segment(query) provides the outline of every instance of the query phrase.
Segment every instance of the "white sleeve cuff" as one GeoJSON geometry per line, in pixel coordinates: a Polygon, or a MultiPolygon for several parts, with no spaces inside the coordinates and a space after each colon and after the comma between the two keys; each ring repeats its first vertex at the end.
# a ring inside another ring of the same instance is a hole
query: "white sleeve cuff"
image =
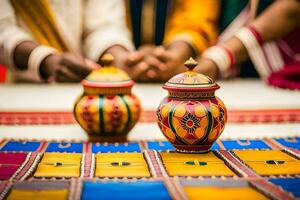
{"type": "Polygon", "coordinates": [[[131,40],[130,39],[129,32],[124,32],[124,30],[114,29],[107,28],[105,31],[101,30],[99,30],[93,33],[86,38],[84,45],[84,51],[86,56],[90,59],[97,62],[100,56],[110,47],[114,45],[119,45],[125,48],[130,51],[132,51],[135,49],[133,44],[131,40]]]}
{"type": "Polygon", "coordinates": [[[32,39],[29,35],[24,32],[19,30],[19,29],[13,27],[13,28],[8,29],[3,33],[1,39],[2,37],[3,50],[3,54],[4,64],[9,68],[13,70],[16,69],[14,59],[14,52],[16,47],[21,43],[25,41],[31,41],[32,39]]]}
{"type": "Polygon", "coordinates": [[[54,48],[49,47],[47,46],[41,45],[37,47],[31,52],[31,53],[28,60],[28,70],[31,76],[33,81],[37,82],[41,82],[42,80],[40,74],[40,65],[43,60],[48,56],[57,52],[54,48]]]}

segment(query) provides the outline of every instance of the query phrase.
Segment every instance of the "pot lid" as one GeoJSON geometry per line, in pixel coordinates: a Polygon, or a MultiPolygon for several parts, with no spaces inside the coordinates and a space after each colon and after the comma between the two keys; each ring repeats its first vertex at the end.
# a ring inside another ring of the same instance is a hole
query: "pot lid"
{"type": "Polygon", "coordinates": [[[126,88],[134,86],[134,82],[126,72],[121,69],[114,66],[112,64],[114,60],[113,56],[110,54],[106,54],[102,57],[101,61],[102,67],[93,71],[82,81],[82,85],[86,88],[126,88]]]}
{"type": "Polygon", "coordinates": [[[209,77],[205,75],[198,73],[192,70],[197,66],[198,63],[192,58],[188,59],[184,64],[188,69],[186,72],[176,75],[170,79],[168,81],[163,87],[165,89],[169,91],[211,91],[219,89],[219,85],[216,83],[209,77]]]}

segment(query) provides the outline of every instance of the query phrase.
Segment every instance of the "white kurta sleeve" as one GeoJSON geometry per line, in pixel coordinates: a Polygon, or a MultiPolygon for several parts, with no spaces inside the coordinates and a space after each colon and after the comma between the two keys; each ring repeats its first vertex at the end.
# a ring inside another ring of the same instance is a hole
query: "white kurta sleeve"
{"type": "Polygon", "coordinates": [[[83,49],[86,56],[96,62],[106,49],[114,45],[119,45],[129,50],[134,50],[133,43],[131,39],[131,35],[126,25],[126,14],[124,2],[123,0],[86,0],[85,4],[83,28],[84,38],[83,45],[83,49]]]}
{"type": "Polygon", "coordinates": [[[31,36],[25,31],[19,27],[17,25],[15,14],[13,9],[9,1],[10,0],[1,0],[0,3],[0,45],[2,49],[3,55],[3,61],[6,66],[13,69],[15,66],[13,58],[13,54],[15,49],[17,45],[24,41],[31,40],[32,40],[31,36]]]}
{"type": "Polygon", "coordinates": [[[1,56],[3,60],[1,62],[12,71],[12,78],[17,81],[21,80],[23,81],[40,82],[41,80],[38,73],[33,73],[33,71],[29,69],[25,70],[20,70],[15,66],[14,57],[14,53],[17,46],[21,43],[25,41],[34,41],[30,34],[20,27],[18,26],[14,10],[9,1],[10,0],[1,0],[0,3],[0,46],[2,55],[1,56]]]}

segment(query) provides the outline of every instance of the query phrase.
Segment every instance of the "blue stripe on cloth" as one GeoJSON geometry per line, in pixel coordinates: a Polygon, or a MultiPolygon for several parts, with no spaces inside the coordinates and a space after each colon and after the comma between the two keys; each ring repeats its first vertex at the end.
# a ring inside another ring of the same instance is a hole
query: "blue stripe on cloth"
{"type": "Polygon", "coordinates": [[[215,144],[214,142],[211,148],[211,150],[219,150],[220,149],[219,145],[215,142],[215,144]]]}
{"type": "Polygon", "coordinates": [[[140,200],[138,199],[149,200],[158,199],[163,200],[167,200],[171,199],[163,182],[159,181],[138,181],[134,182],[84,182],[82,196],[82,200],[98,199],[109,200],[115,200],[119,199],[126,200],[140,200]]]}
{"type": "MultiPolygon", "coordinates": [[[[148,149],[152,150],[161,151],[165,151],[169,150],[171,151],[175,151],[175,148],[174,147],[170,142],[166,141],[155,141],[151,142],[147,142],[147,145],[148,149]]],[[[220,148],[218,144],[216,143],[215,142],[212,146],[211,150],[219,150],[220,148]]]]}
{"type": "Polygon", "coordinates": [[[223,144],[226,150],[239,149],[270,149],[270,148],[264,141],[260,140],[222,140],[222,144],[223,144]]]}
{"type": "Polygon", "coordinates": [[[131,143],[109,143],[111,144],[100,143],[92,144],[92,151],[93,153],[97,153],[102,152],[100,153],[115,152],[141,152],[139,144],[135,142],[131,143]]]}
{"type": "Polygon", "coordinates": [[[46,152],[59,152],[76,153],[82,153],[83,145],[82,143],[71,143],[63,142],[59,143],[55,142],[50,142],[46,150],[46,152]]]}
{"type": "Polygon", "coordinates": [[[280,186],[285,190],[292,193],[294,196],[299,198],[300,196],[300,178],[289,178],[279,179],[275,178],[277,179],[269,179],[270,183],[271,181],[272,183],[280,186]]]}
{"type": "Polygon", "coordinates": [[[285,138],[275,139],[276,141],[285,146],[288,147],[300,150],[300,138],[298,137],[294,138],[285,138]]]}
{"type": "Polygon", "coordinates": [[[153,142],[148,142],[146,143],[148,148],[149,149],[159,151],[159,150],[162,151],[168,151],[166,150],[174,151],[175,149],[170,142],[166,141],[151,141],[153,142]]]}
{"type": "Polygon", "coordinates": [[[25,142],[13,141],[9,141],[2,147],[0,151],[17,151],[30,152],[35,151],[39,148],[40,144],[40,142],[25,142]]]}

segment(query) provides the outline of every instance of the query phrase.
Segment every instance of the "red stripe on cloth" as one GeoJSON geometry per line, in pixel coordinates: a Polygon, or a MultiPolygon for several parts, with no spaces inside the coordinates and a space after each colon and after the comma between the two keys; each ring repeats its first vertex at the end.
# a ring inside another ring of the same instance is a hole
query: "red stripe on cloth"
{"type": "Polygon", "coordinates": [[[48,146],[48,142],[44,141],[40,143],[40,145],[36,151],[36,152],[43,153],[46,149],[48,146]]]}
{"type": "Polygon", "coordinates": [[[83,152],[84,153],[88,153],[86,154],[91,153],[92,153],[91,147],[91,143],[87,142],[84,142],[83,145],[83,150],[82,148],[83,152]]]}
{"type": "Polygon", "coordinates": [[[163,180],[165,185],[169,193],[172,198],[172,199],[177,200],[188,200],[188,198],[183,190],[183,186],[180,184],[178,179],[175,180],[174,178],[166,178],[164,179],[163,180]]]}
{"type": "Polygon", "coordinates": [[[217,150],[219,151],[215,151],[215,154],[224,161],[227,166],[234,171],[239,175],[243,177],[257,178],[261,177],[253,171],[253,170],[248,167],[241,161],[233,155],[230,151],[222,150],[217,150]]]}
{"type": "Polygon", "coordinates": [[[4,147],[8,141],[8,140],[3,139],[4,140],[1,140],[0,144],[0,148],[1,150],[3,146],[4,147]]]}
{"type": "Polygon", "coordinates": [[[82,176],[85,178],[92,178],[90,177],[92,165],[92,154],[90,153],[85,153],[84,156],[85,154],[84,167],[84,174],[82,176]]]}
{"type": "Polygon", "coordinates": [[[73,116],[72,112],[0,112],[0,125],[11,125],[15,124],[24,125],[49,124],[72,124],[76,122],[73,116]]]}
{"type": "Polygon", "coordinates": [[[39,161],[40,161],[41,156],[42,155],[36,152],[32,152],[31,151],[29,160],[25,164],[21,170],[16,176],[14,179],[17,180],[21,181],[24,180],[33,173],[34,173],[34,171],[37,166],[39,161]]]}
{"type": "Polygon", "coordinates": [[[296,149],[290,148],[286,148],[282,150],[284,151],[282,152],[284,152],[297,159],[300,160],[300,151],[296,149]]]}
{"type": "Polygon", "coordinates": [[[3,181],[1,182],[0,183],[0,200],[5,199],[6,196],[13,184],[11,181],[3,181]]]}
{"type": "Polygon", "coordinates": [[[280,144],[274,140],[270,138],[265,138],[263,141],[274,150],[280,150],[285,148],[280,144]]]}
{"type": "Polygon", "coordinates": [[[295,199],[291,196],[291,194],[283,190],[279,187],[269,182],[265,179],[259,179],[257,180],[249,180],[249,184],[253,187],[260,191],[267,196],[272,199],[283,200],[295,199]]]}
{"type": "MultiPolygon", "coordinates": [[[[300,109],[259,109],[255,110],[228,110],[228,122],[231,123],[300,123],[300,109]]],[[[43,125],[72,124],[76,123],[72,112],[64,112],[48,111],[50,112],[44,111],[46,112],[0,112],[0,125],[43,125]]],[[[146,110],[142,112],[139,122],[150,123],[155,123],[157,119],[155,110],[146,110]]]]}
{"type": "Polygon", "coordinates": [[[152,150],[146,150],[145,152],[144,150],[144,155],[149,166],[150,166],[150,170],[153,177],[157,178],[158,177],[163,177],[167,176],[167,173],[161,160],[158,155],[156,151],[152,150]]]}

